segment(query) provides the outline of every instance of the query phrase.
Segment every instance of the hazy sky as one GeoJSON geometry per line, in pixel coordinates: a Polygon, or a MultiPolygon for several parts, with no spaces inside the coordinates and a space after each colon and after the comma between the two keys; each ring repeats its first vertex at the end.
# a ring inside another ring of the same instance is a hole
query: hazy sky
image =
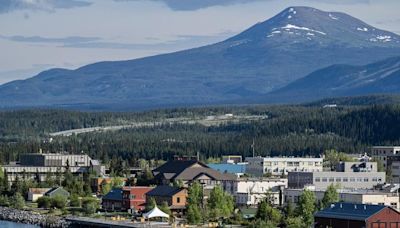
{"type": "Polygon", "coordinates": [[[374,26],[400,34],[400,0],[243,0],[0,0],[0,84],[8,81],[30,77],[43,70],[56,67],[73,69],[95,61],[131,59],[195,47],[223,40],[245,29],[258,22],[266,20],[289,6],[298,6],[302,5],[315,7],[327,11],[338,11],[345,12],[357,17],[374,26]]]}

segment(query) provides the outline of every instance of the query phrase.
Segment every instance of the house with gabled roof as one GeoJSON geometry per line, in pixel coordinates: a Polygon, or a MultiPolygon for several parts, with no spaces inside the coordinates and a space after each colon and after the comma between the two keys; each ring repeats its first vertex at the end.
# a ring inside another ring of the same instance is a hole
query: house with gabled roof
{"type": "Polygon", "coordinates": [[[188,193],[186,188],[169,186],[170,185],[162,185],[158,186],[146,193],[146,203],[150,203],[151,199],[153,199],[156,201],[157,205],[161,205],[165,202],[166,202],[171,210],[172,211],[181,212],[185,210],[186,209],[187,199],[188,193]]]}
{"type": "Polygon", "coordinates": [[[348,227],[355,228],[375,228],[386,227],[384,228],[400,227],[400,213],[391,207],[380,205],[359,204],[345,203],[335,203],[324,209],[314,214],[314,227],[319,228],[323,228],[327,227],[336,228],[348,227]]]}
{"type": "Polygon", "coordinates": [[[236,179],[236,175],[225,173],[221,173],[209,167],[205,164],[196,160],[172,160],[153,170],[153,174],[158,183],[166,185],[176,182],[181,182],[185,187],[189,186],[192,182],[197,181],[201,183],[205,189],[209,189],[213,188],[217,185],[223,186],[225,181],[232,181],[236,179]]]}

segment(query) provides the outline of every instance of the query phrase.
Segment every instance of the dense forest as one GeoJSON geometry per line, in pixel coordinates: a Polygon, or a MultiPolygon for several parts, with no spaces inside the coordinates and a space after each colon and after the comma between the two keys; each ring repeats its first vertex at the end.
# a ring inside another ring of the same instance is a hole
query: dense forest
{"type": "Polygon", "coordinates": [[[140,158],[169,160],[175,155],[196,155],[198,152],[203,159],[228,154],[240,154],[249,157],[252,153],[251,145],[254,138],[256,155],[316,156],[328,149],[334,149],[348,153],[361,153],[368,150],[370,145],[387,145],[400,144],[400,106],[396,105],[352,106],[341,106],[334,108],[324,108],[320,106],[239,106],[156,110],[147,112],[123,113],[82,112],[58,110],[28,110],[0,112],[0,163],[17,160],[20,153],[35,152],[41,149],[46,152],[54,152],[65,151],[73,153],[86,153],[107,163],[111,158],[121,158],[132,164],[140,158]],[[234,115],[263,115],[269,117],[264,119],[233,121],[228,121],[217,125],[207,126],[199,123],[189,124],[183,122],[167,123],[157,126],[150,126],[112,131],[104,131],[87,133],[69,136],[58,136],[49,141],[49,132],[88,127],[118,125],[143,121],[157,121],[172,118],[181,118],[200,119],[212,115],[220,115],[230,113],[234,115]]]}

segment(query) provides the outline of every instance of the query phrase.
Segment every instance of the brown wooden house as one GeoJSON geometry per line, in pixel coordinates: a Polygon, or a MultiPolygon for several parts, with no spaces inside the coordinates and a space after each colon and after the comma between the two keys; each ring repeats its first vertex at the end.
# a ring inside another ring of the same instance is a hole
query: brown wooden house
{"type": "Polygon", "coordinates": [[[168,185],[162,185],[156,187],[150,191],[146,193],[146,202],[149,203],[151,199],[152,198],[156,200],[157,205],[161,205],[165,202],[166,202],[171,210],[171,211],[176,212],[182,212],[186,209],[187,199],[188,194],[186,188],[173,187],[168,185]]]}

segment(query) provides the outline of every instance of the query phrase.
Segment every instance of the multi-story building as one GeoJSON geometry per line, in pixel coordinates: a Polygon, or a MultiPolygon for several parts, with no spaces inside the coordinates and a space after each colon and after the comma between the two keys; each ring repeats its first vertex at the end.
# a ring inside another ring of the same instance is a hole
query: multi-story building
{"type": "Polygon", "coordinates": [[[287,179],[283,178],[240,178],[233,182],[229,182],[228,184],[224,186],[224,190],[230,194],[234,196],[236,204],[239,206],[257,206],[264,198],[268,196],[271,202],[275,205],[282,205],[283,201],[283,197],[282,192],[284,188],[287,188],[287,179]]]}
{"type": "Polygon", "coordinates": [[[377,166],[376,162],[343,162],[338,165],[336,172],[332,171],[312,172],[290,172],[288,176],[288,188],[303,188],[307,186],[315,186],[316,189],[326,189],[329,185],[333,184],[338,185],[342,188],[361,189],[371,189],[376,185],[385,183],[386,177],[385,172],[377,172],[377,166]]]}
{"type": "Polygon", "coordinates": [[[291,157],[246,157],[245,161],[249,163],[246,166],[246,173],[256,176],[262,176],[265,174],[269,173],[273,175],[278,175],[285,174],[285,175],[289,172],[299,171],[310,172],[323,171],[323,158],[313,158],[291,157]]]}
{"type": "Polygon", "coordinates": [[[392,162],[395,161],[400,161],[400,146],[375,146],[371,148],[371,153],[372,157],[382,161],[383,164],[385,168],[386,168],[391,165],[392,162]]]}
{"type": "MultiPolygon", "coordinates": [[[[338,189],[339,199],[340,202],[353,203],[363,204],[382,205],[389,206],[399,211],[400,209],[399,193],[395,192],[390,192],[374,190],[357,189],[359,190],[351,189],[338,189]]],[[[284,199],[285,203],[292,202],[290,203],[297,204],[299,201],[299,199],[304,190],[305,189],[284,189],[284,199]]],[[[306,188],[314,192],[317,201],[322,200],[325,192],[324,190],[317,190],[314,188],[306,188]]]]}
{"type": "Polygon", "coordinates": [[[400,161],[394,161],[396,162],[392,162],[391,167],[391,182],[394,183],[400,183],[400,161]]]}
{"type": "Polygon", "coordinates": [[[24,154],[20,156],[20,162],[11,163],[7,165],[2,166],[3,171],[7,173],[9,181],[12,182],[18,177],[23,178],[33,179],[37,179],[43,182],[48,174],[53,176],[65,172],[67,168],[73,174],[78,174],[87,172],[91,169],[101,175],[106,172],[104,166],[100,165],[99,161],[91,159],[88,155],[82,154],[77,155],[65,154],[48,154],[35,153],[31,154],[24,154]]]}

